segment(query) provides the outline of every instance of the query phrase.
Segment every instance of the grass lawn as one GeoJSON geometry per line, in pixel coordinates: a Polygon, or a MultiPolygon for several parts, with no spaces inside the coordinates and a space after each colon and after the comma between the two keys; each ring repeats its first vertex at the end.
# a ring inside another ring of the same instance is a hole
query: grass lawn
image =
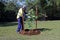
{"type": "MultiPolygon", "coordinates": [[[[60,21],[38,21],[38,28],[42,29],[41,30],[41,33],[38,35],[34,35],[30,36],[26,35],[22,35],[17,33],[16,34],[17,22],[4,23],[1,23],[0,26],[0,40],[60,40],[60,21]]],[[[25,24],[25,28],[29,28],[27,24],[25,24]]],[[[35,24],[32,24],[33,27],[34,25],[34,27],[31,28],[35,28],[35,26],[35,24]]]]}

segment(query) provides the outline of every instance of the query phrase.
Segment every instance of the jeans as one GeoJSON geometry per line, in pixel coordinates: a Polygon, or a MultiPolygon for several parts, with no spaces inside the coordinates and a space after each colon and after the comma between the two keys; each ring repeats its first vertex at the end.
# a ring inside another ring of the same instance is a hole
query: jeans
{"type": "Polygon", "coordinates": [[[20,32],[22,29],[22,17],[21,17],[19,18],[18,19],[18,23],[17,32],[20,32]]]}

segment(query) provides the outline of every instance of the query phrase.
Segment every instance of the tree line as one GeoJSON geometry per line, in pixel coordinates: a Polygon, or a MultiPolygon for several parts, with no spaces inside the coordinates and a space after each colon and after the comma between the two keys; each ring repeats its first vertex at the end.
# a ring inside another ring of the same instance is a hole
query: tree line
{"type": "MultiPolygon", "coordinates": [[[[58,0],[59,1],[53,0],[32,0],[34,1],[30,0],[31,1],[27,0],[24,2],[26,2],[27,8],[27,12],[31,9],[33,9],[35,13],[36,9],[36,5],[37,6],[38,12],[38,16],[39,16],[38,20],[53,20],[60,19],[60,1],[58,0]]],[[[3,21],[3,22],[6,21],[16,21],[16,17],[19,7],[18,7],[12,2],[7,3],[5,4],[1,2],[0,3],[0,22],[3,21]]]]}

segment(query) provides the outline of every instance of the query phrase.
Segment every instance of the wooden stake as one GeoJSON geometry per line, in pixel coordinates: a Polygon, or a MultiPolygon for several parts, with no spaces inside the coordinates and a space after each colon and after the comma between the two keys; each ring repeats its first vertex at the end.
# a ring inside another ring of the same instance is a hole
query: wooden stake
{"type": "Polygon", "coordinates": [[[22,30],[24,30],[24,16],[22,16],[22,30]]]}
{"type": "MultiPolygon", "coordinates": [[[[38,11],[37,6],[36,7],[36,16],[38,16],[38,13],[37,15],[38,11]]],[[[36,20],[36,30],[37,28],[37,18],[36,20]]]]}

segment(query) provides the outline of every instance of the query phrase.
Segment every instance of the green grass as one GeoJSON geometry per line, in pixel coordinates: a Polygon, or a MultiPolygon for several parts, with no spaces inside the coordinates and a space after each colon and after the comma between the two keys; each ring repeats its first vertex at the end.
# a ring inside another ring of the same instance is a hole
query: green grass
{"type": "MultiPolygon", "coordinates": [[[[38,35],[34,35],[30,36],[26,35],[21,35],[17,33],[16,34],[17,22],[4,23],[1,23],[0,26],[0,40],[60,40],[60,21],[38,21],[38,28],[42,29],[41,30],[41,33],[38,35]]],[[[26,23],[25,28],[29,28],[27,24],[26,23]]],[[[33,27],[34,25],[34,27],[31,28],[35,28],[35,26],[35,24],[32,24],[33,27]]]]}

